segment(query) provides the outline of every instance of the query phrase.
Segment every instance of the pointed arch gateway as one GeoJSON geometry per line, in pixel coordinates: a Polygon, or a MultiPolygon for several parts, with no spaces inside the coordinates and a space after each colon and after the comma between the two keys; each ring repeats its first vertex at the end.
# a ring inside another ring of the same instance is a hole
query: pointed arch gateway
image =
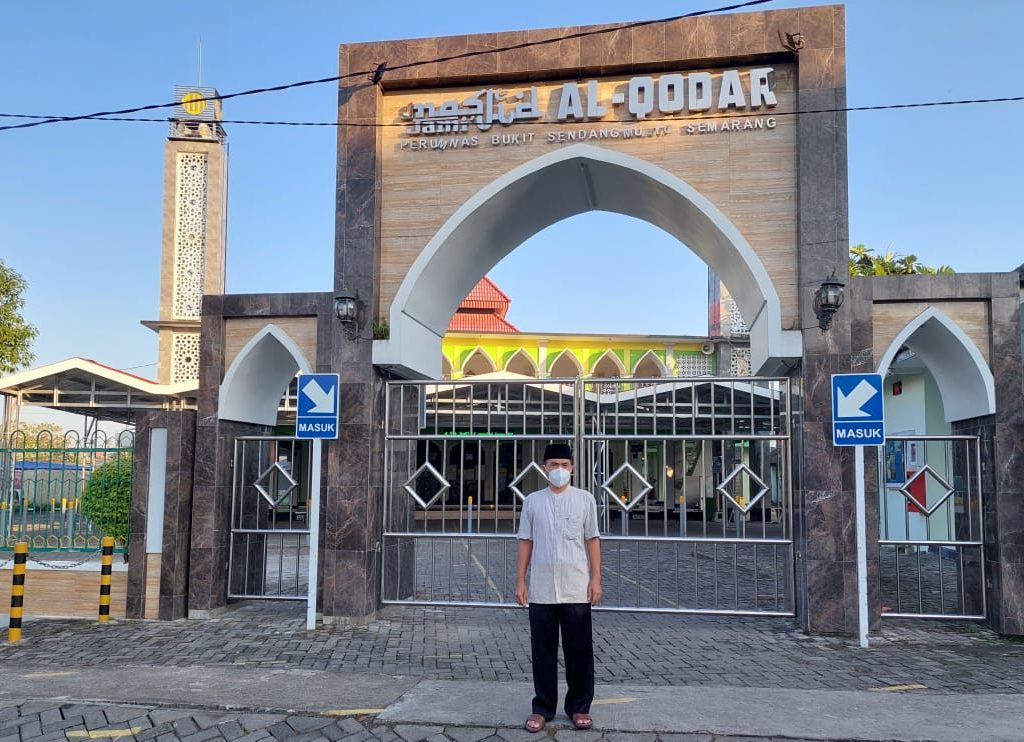
{"type": "Polygon", "coordinates": [[[938,385],[947,423],[996,413],[994,379],[990,369],[976,345],[952,319],[935,307],[929,307],[907,324],[897,335],[880,358],[875,371],[884,375],[889,369],[901,348],[906,347],[918,355],[928,368],[938,385]]]}
{"type": "Polygon", "coordinates": [[[441,339],[460,302],[485,273],[529,237],[556,222],[595,209],[636,217],[662,228],[680,240],[710,266],[729,287],[750,330],[753,366],[760,374],[781,371],[782,363],[802,356],[802,338],[799,331],[783,330],[780,299],[763,264],[737,228],[707,199],[685,181],[644,160],[590,145],[577,144],[551,151],[498,177],[463,204],[430,240],[407,273],[390,308],[390,338],[374,343],[373,362],[407,375],[434,378],[438,375],[441,339]]]}
{"type": "Polygon", "coordinates": [[[246,344],[232,362],[225,375],[219,391],[218,414],[219,419],[270,426],[275,425],[281,398],[296,373],[311,373],[312,367],[306,356],[286,331],[273,324],[268,324],[255,334],[246,344]]]}

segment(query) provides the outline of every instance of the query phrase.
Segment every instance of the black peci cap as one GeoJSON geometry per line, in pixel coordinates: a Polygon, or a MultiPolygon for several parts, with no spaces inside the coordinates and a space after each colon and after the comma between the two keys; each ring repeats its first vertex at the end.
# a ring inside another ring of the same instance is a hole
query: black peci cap
{"type": "Polygon", "coordinates": [[[551,443],[545,448],[543,460],[546,461],[553,459],[564,459],[573,460],[573,455],[571,447],[567,444],[563,443],[551,443]]]}

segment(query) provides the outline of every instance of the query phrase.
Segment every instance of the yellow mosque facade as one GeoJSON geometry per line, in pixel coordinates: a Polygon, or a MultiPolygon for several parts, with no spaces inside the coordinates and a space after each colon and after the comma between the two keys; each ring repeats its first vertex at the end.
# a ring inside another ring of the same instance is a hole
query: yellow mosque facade
{"type": "Polygon", "coordinates": [[[470,292],[452,319],[442,345],[443,378],[455,380],[469,377],[592,378],[626,379],[631,378],[693,377],[713,375],[745,375],[750,372],[743,364],[743,348],[736,349],[736,338],[653,335],[624,335],[521,332],[505,318],[511,301],[491,280],[485,277],[470,292]]]}

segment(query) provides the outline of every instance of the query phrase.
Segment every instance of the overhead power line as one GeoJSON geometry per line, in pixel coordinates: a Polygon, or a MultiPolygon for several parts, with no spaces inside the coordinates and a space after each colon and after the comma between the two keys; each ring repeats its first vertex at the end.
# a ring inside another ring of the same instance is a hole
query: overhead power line
{"type": "MultiPolygon", "coordinates": [[[[392,66],[387,65],[386,61],[375,66],[374,70],[361,70],[338,75],[259,88],[207,97],[206,101],[225,100],[322,84],[360,77],[371,77],[375,83],[387,72],[487,55],[615,32],[694,17],[736,10],[769,3],[775,0],[748,0],[738,3],[664,18],[638,21],[563,35],[548,39],[529,41],[490,49],[469,51],[453,55],[409,62],[392,66]]],[[[0,126],[0,131],[30,128],[51,124],[84,120],[108,120],[114,117],[149,111],[176,107],[179,101],[160,103],[86,114],[52,116],[24,123],[0,126]]],[[[322,125],[298,123],[279,122],[280,125],[322,125]]]]}
{"type": "MultiPolygon", "coordinates": [[[[616,124],[635,126],[650,122],[662,122],[669,121],[693,123],[710,120],[770,116],[781,117],[819,114],[893,110],[1016,102],[1024,102],[1024,96],[948,100],[840,107],[790,111],[764,111],[682,116],[647,117],[640,120],[619,121],[612,120],[572,121],[521,121],[516,123],[516,127],[529,126],[540,126],[616,124]]],[[[222,124],[243,125],[306,127],[381,128],[408,127],[409,122],[379,123],[362,123],[327,121],[229,120],[218,121],[222,124]]],[[[85,120],[153,123],[168,123],[174,119],[168,118],[96,115],[85,120]]],[[[41,119],[48,120],[56,117],[43,115],[0,113],[0,117],[41,119]]],[[[0,127],[1,130],[12,127],[0,127]]]]}

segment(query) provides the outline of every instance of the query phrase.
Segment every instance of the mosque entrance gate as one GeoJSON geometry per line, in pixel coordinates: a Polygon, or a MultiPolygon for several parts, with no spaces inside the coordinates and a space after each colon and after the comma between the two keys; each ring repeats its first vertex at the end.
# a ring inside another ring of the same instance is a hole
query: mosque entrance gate
{"type": "Polygon", "coordinates": [[[882,616],[966,619],[985,619],[986,612],[980,440],[977,436],[957,436],[887,437],[879,469],[879,512],[880,518],[879,563],[882,616]]]}
{"type": "Polygon", "coordinates": [[[596,494],[603,543],[604,607],[613,610],[775,615],[794,615],[790,388],[787,378],[667,378],[620,381],[565,379],[522,380],[394,381],[387,384],[382,595],[384,603],[507,606],[515,604],[516,534],[523,498],[546,484],[539,464],[547,442],[571,440],[577,453],[574,483],[596,494]]]}
{"type": "Polygon", "coordinates": [[[288,437],[255,436],[236,438],[234,446],[228,579],[228,598],[291,600],[307,600],[309,567],[309,522],[307,510],[311,483],[311,442],[288,437]]]}

